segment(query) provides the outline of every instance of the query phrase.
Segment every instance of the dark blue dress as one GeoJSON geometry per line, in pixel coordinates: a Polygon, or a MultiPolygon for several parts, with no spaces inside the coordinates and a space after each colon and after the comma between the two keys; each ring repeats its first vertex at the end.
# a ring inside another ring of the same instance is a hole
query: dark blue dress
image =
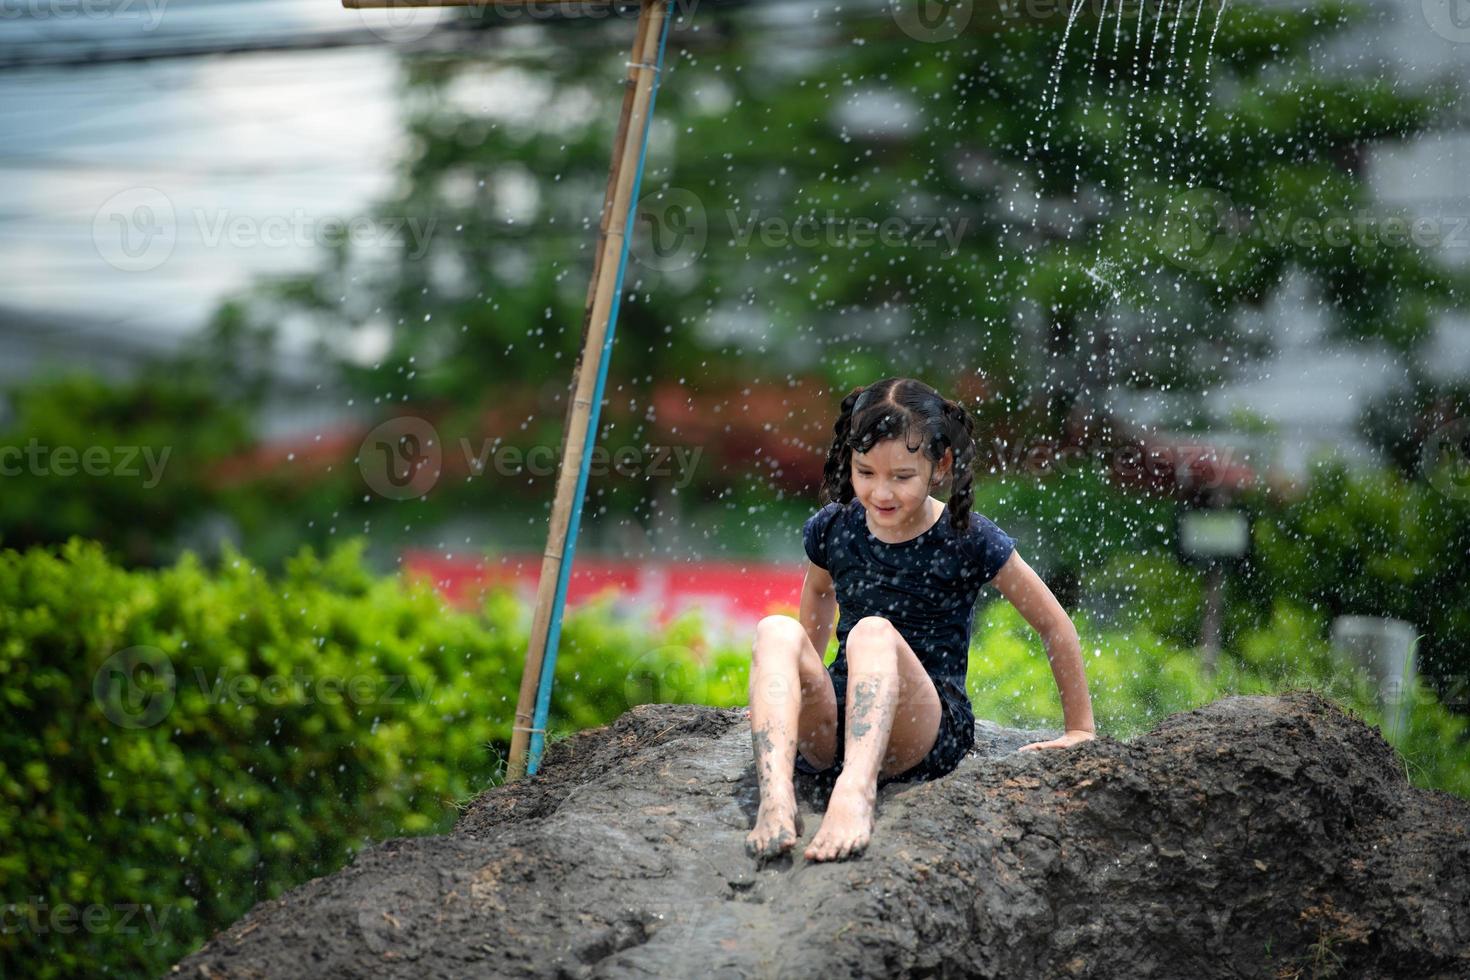
{"type": "MultiPolygon", "coordinates": [[[[1015,541],[990,520],[971,511],[968,532],[960,534],[951,529],[947,510],[935,525],[914,538],[897,544],[880,541],[868,529],[864,506],[855,497],[847,506],[830,502],[807,520],[803,528],[804,548],[809,559],[832,576],[839,608],[837,657],[827,669],[837,701],[837,752],[834,767],[821,773],[835,778],[842,768],[847,684],[846,639],[853,625],[866,616],[880,616],[890,621],[909,644],[934,683],[942,705],[941,728],[933,750],[917,766],[890,779],[912,782],[939,778],[955,769],[974,744],[974,714],[965,687],[974,610],[981,588],[995,576],[1014,551],[1015,541]]],[[[796,769],[809,774],[818,773],[797,751],[796,769]]]]}

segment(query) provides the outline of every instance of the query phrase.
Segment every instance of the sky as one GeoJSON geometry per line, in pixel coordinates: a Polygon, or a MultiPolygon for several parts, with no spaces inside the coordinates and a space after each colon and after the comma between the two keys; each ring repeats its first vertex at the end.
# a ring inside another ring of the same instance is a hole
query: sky
{"type": "Polygon", "coordinates": [[[17,60],[76,59],[95,49],[109,53],[260,40],[304,40],[319,34],[364,31],[363,15],[320,0],[225,0],[170,4],[121,1],[112,17],[88,16],[82,0],[71,15],[0,19],[0,60],[7,97],[0,111],[0,248],[0,305],[105,319],[127,333],[181,334],[196,329],[223,298],[259,277],[311,268],[317,260],[315,244],[386,191],[401,145],[397,98],[398,70],[391,41],[337,49],[24,67],[17,60]]]}

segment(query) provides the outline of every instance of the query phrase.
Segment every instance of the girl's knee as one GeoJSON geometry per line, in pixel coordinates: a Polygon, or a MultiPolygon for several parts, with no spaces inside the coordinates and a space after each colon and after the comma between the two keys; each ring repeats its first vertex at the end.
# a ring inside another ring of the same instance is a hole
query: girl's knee
{"type": "Polygon", "coordinates": [[[875,643],[886,646],[892,643],[897,635],[896,629],[889,620],[878,616],[866,616],[856,622],[848,634],[847,643],[850,651],[855,641],[860,645],[870,645],[875,643]]]}
{"type": "Polygon", "coordinates": [[[897,631],[887,620],[880,617],[867,617],[856,623],[848,635],[846,648],[850,675],[855,676],[872,673],[890,674],[895,670],[898,656],[897,631]]]}
{"type": "Polygon", "coordinates": [[[752,647],[752,653],[755,658],[771,656],[799,656],[804,630],[798,620],[790,616],[777,614],[764,617],[757,623],[755,636],[752,647]]]}

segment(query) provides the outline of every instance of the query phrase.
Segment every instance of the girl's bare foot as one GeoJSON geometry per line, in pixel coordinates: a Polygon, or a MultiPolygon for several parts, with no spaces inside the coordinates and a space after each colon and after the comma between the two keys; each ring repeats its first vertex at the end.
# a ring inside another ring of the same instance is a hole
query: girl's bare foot
{"type": "Polygon", "coordinates": [[[772,858],[792,849],[803,832],[803,820],[797,808],[794,791],[768,799],[763,799],[759,809],[755,826],[746,839],[745,847],[748,855],[761,859],[772,858]]]}
{"type": "Polygon", "coordinates": [[[861,853],[871,838],[877,792],[846,784],[839,778],[833,789],[824,818],[817,834],[803,854],[808,860],[817,861],[841,859],[861,853]]]}

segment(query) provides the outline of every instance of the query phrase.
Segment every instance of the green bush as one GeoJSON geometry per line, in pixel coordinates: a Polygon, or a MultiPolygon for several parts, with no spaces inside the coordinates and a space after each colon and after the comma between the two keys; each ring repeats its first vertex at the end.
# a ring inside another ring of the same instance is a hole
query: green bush
{"type": "MultiPolygon", "coordinates": [[[[6,917],[0,936],[0,976],[156,975],[258,902],[341,866],[369,840],[449,830],[461,803],[502,778],[530,622],[522,603],[506,590],[493,592],[480,613],[452,612],[428,585],[375,576],[364,569],[358,543],[321,558],[303,551],[274,582],[237,555],[211,573],[190,557],[160,571],[126,571],[111,564],[99,545],[73,540],[57,551],[0,552],[0,833],[7,845],[0,861],[0,886],[6,917]],[[98,917],[81,929],[65,909],[98,917]]],[[[613,720],[645,694],[671,700],[702,655],[693,623],[682,619],[660,634],[607,625],[607,607],[601,603],[571,613],[564,626],[548,737],[613,720]]],[[[721,680],[718,671],[698,674],[690,693],[741,704],[744,680],[721,680]]],[[[713,657],[726,673],[739,657],[713,657]]]]}
{"type": "Polygon", "coordinates": [[[1118,616],[1121,625],[1145,627],[1176,646],[1188,647],[1197,642],[1200,634],[1205,578],[1202,570],[1189,568],[1180,563],[1172,552],[1155,551],[1115,555],[1102,567],[1088,571],[1083,578],[1083,590],[1093,600],[1121,610],[1118,616]]]}
{"type": "MultiPolygon", "coordinates": [[[[1095,632],[1085,618],[1078,616],[1077,623],[1097,728],[1115,737],[1127,737],[1146,730],[1171,713],[1194,707],[1212,700],[1213,686],[1201,675],[1195,654],[1164,641],[1144,626],[1127,631],[1095,632]]],[[[1007,725],[1061,727],[1062,717],[1055,681],[1038,635],[1009,603],[1000,601],[987,604],[976,627],[976,642],[971,651],[968,690],[977,716],[1007,725]]]]}
{"type": "Polygon", "coordinates": [[[1470,496],[1446,493],[1423,482],[1405,479],[1391,471],[1359,473],[1339,461],[1323,460],[1314,465],[1303,497],[1282,506],[1254,498],[1256,559],[1249,587],[1240,596],[1268,609],[1279,599],[1289,599],[1331,615],[1350,614],[1393,617],[1409,621],[1422,636],[1419,656],[1421,672],[1447,698],[1470,677],[1470,647],[1463,639],[1470,634],[1470,496]]]}
{"type": "Polygon", "coordinates": [[[29,382],[5,393],[13,412],[0,432],[0,463],[4,463],[4,494],[0,496],[0,544],[15,549],[59,544],[74,535],[99,541],[131,564],[157,564],[167,558],[170,544],[190,523],[206,516],[216,495],[206,478],[211,464],[249,444],[248,413],[223,399],[214,378],[187,375],[158,368],[130,381],[116,384],[80,373],[29,382]]]}
{"type": "MultiPolygon", "coordinates": [[[[1242,638],[1267,628],[1282,601],[1319,612],[1320,637],[1326,637],[1330,617],[1347,614],[1392,617],[1410,622],[1421,635],[1418,664],[1426,682],[1453,710],[1465,712],[1464,692],[1470,685],[1470,582],[1470,493],[1405,478],[1391,470],[1356,470],[1330,457],[1313,463],[1300,496],[1283,500],[1274,489],[1259,488],[1243,495],[1238,505],[1252,517],[1253,537],[1250,559],[1226,577],[1221,636],[1225,648],[1240,655],[1242,638]]],[[[1181,564],[1175,556],[1174,504],[1142,499],[1108,485],[1098,473],[1084,466],[1049,476],[1008,475],[978,488],[976,507],[1017,538],[1024,557],[1043,574],[1069,607],[1091,603],[1122,610],[1115,618],[1119,625],[1144,627],[1173,644],[1190,648],[1199,641],[1205,572],[1181,564]],[[1078,576],[1082,596],[1074,604],[1064,592],[1072,573],[1078,576]]]]}
{"type": "MultiPolygon", "coordinates": [[[[1295,688],[1317,690],[1369,725],[1383,727],[1384,718],[1365,673],[1343,666],[1323,639],[1325,616],[1289,602],[1278,601],[1266,626],[1239,636],[1239,656],[1223,655],[1213,677],[1204,671],[1194,650],[1162,640],[1145,625],[1123,630],[1096,627],[1086,616],[1075,616],[1098,730],[1121,739],[1146,731],[1172,713],[1204,705],[1226,695],[1272,693],[1295,688]]],[[[995,601],[981,611],[971,652],[968,689],[977,716],[1008,725],[1060,727],[1063,713],[1041,640],[1009,602],[995,601]]],[[[1400,753],[1413,784],[1470,798],[1470,741],[1467,720],[1444,707],[1425,683],[1416,680],[1405,693],[1409,706],[1406,726],[1388,739],[1400,753]]]]}

